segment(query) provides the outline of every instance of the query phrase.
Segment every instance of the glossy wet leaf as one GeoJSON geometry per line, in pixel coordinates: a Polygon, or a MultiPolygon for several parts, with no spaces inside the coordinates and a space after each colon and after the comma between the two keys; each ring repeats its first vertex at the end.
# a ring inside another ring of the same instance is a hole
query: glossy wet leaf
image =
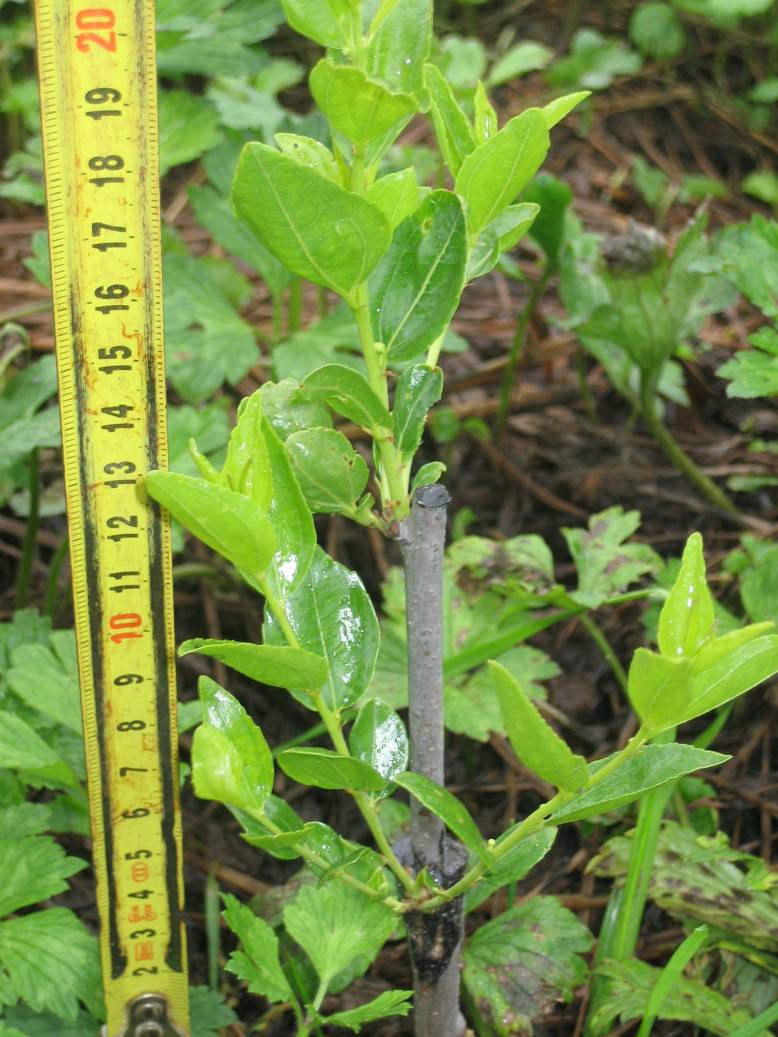
{"type": "Polygon", "coordinates": [[[358,1033],[364,1024],[394,1015],[407,1016],[412,1007],[410,1001],[413,995],[413,990],[386,990],[369,1002],[352,1009],[344,1010],[325,1017],[324,1021],[327,1025],[346,1028],[358,1033]]]}
{"type": "Polygon", "coordinates": [[[196,793],[200,798],[212,799],[247,810],[261,810],[272,788],[274,773],[272,755],[261,731],[234,697],[208,677],[200,677],[198,688],[203,710],[203,723],[195,732],[192,748],[192,779],[196,793]]]}
{"type": "Polygon", "coordinates": [[[387,410],[367,381],[359,372],[339,364],[329,364],[314,371],[303,381],[300,392],[301,398],[325,403],[340,414],[371,432],[391,428],[391,420],[387,410]]]}
{"type": "Polygon", "coordinates": [[[342,185],[342,180],[340,170],[330,149],[316,139],[292,133],[284,133],[280,132],[275,134],[275,139],[281,151],[299,164],[310,168],[337,184],[342,185]]]}
{"type": "Polygon", "coordinates": [[[465,158],[456,178],[456,192],[466,200],[470,235],[475,236],[515,199],[518,194],[529,184],[545,158],[549,144],[548,129],[543,115],[538,109],[531,109],[512,119],[496,134],[480,145],[465,158]]]}
{"type": "Polygon", "coordinates": [[[380,699],[372,699],[362,706],[349,734],[348,742],[350,751],[354,757],[368,764],[388,781],[407,768],[409,753],[408,737],[403,722],[395,711],[380,699]]]}
{"type": "Polygon", "coordinates": [[[263,573],[272,559],[276,548],[275,536],[268,516],[248,498],[230,489],[188,476],[160,471],[148,473],[145,483],[150,496],[169,511],[171,515],[204,543],[220,554],[238,568],[254,575],[263,573]]]}
{"type": "Polygon", "coordinates": [[[179,657],[196,652],[217,659],[246,676],[261,683],[283,688],[306,689],[317,689],[327,680],[327,666],[325,660],[314,654],[298,648],[247,643],[225,640],[194,638],[182,643],[178,651],[179,657]]]}
{"type": "Polygon", "coordinates": [[[301,747],[287,750],[278,755],[278,763],[287,775],[302,784],[321,788],[373,792],[383,791],[386,784],[385,779],[371,766],[362,760],[340,754],[328,749],[312,747],[301,747]]]}
{"type": "Polygon", "coordinates": [[[535,1031],[533,1023],[540,1023],[559,1001],[571,1001],[575,991],[587,979],[588,969],[584,956],[592,946],[591,934],[572,912],[562,906],[556,898],[544,895],[509,909],[477,930],[467,941],[463,955],[463,980],[469,1003],[473,1006],[482,1027],[490,1027],[488,1032],[513,1037],[530,1037],[535,1031]]]}
{"type": "MultiPolygon", "coordinates": [[[[311,566],[299,587],[286,596],[283,603],[290,623],[303,648],[326,659],[329,667],[329,678],[321,691],[330,709],[340,709],[358,700],[367,688],[375,668],[379,639],[378,623],[373,606],[358,576],[331,559],[323,550],[317,548],[311,566]]],[[[276,644],[286,643],[275,620],[268,616],[266,620],[266,641],[276,644]]]]}
{"type": "Polygon", "coordinates": [[[658,641],[660,652],[666,657],[676,659],[690,656],[712,638],[715,619],[713,599],[707,585],[702,538],[699,533],[694,533],[687,539],[678,576],[661,610],[658,628],[658,641]]]}
{"type": "Polygon", "coordinates": [[[517,680],[504,666],[492,661],[489,668],[502,713],[506,731],[514,751],[522,763],[544,780],[549,782],[561,790],[576,791],[588,784],[588,771],[585,758],[573,753],[564,741],[550,726],[532,703],[517,680]]]}
{"type": "Polygon", "coordinates": [[[428,411],[441,398],[443,386],[443,376],[440,368],[431,368],[424,364],[419,364],[405,369],[398,381],[395,396],[393,415],[395,444],[401,454],[403,463],[411,460],[419,447],[422,437],[428,411]]]}
{"type": "Polygon", "coordinates": [[[314,428],[291,434],[286,441],[286,449],[309,508],[316,513],[352,513],[357,501],[363,493],[369,477],[369,469],[363,457],[357,453],[343,434],[333,429],[314,428]]]}
{"type": "Polygon", "coordinates": [[[476,148],[476,141],[473,129],[468,118],[456,99],[450,85],[437,67],[431,64],[426,64],[424,72],[425,84],[430,94],[431,107],[430,111],[440,151],[451,174],[456,177],[466,156],[476,148]]]}
{"type": "Polygon", "coordinates": [[[467,248],[465,218],[459,198],[450,192],[441,190],[430,193],[419,208],[396,228],[389,249],[370,278],[369,284],[372,326],[376,340],[384,343],[390,363],[412,359],[429,347],[445,330],[458,304],[464,282],[467,248]]]}
{"type": "Polygon", "coordinates": [[[238,409],[237,420],[229,438],[226,458],[222,469],[221,480],[231,489],[249,498],[260,508],[267,511],[273,498],[273,488],[270,461],[262,428],[262,403],[259,391],[242,400],[238,409]]]}
{"type": "Polygon", "coordinates": [[[327,118],[331,126],[357,145],[365,145],[368,141],[381,136],[417,110],[416,100],[408,94],[392,92],[381,83],[371,79],[361,70],[355,67],[336,63],[330,59],[322,59],[312,70],[309,81],[311,92],[319,108],[327,118]]]}
{"type": "Polygon", "coordinates": [[[474,114],[473,119],[475,142],[481,144],[498,131],[499,125],[497,113],[490,101],[483,83],[479,78],[477,83],[474,98],[474,114]]]}
{"type": "Polygon", "coordinates": [[[467,847],[475,852],[484,863],[490,864],[492,859],[486,843],[473,819],[464,804],[446,789],[422,774],[411,772],[404,772],[394,776],[394,781],[409,792],[427,809],[441,819],[444,823],[467,847]]]}
{"type": "Polygon", "coordinates": [[[274,583],[276,593],[285,593],[297,587],[307,572],[312,560],[317,541],[312,515],[291,464],[284,445],[267,419],[263,415],[262,428],[271,470],[273,493],[268,512],[276,538],[276,549],[267,573],[274,583]]]}
{"type": "Polygon", "coordinates": [[[399,0],[394,5],[373,34],[367,53],[367,71],[369,75],[386,83],[391,90],[414,94],[422,90],[424,64],[428,57],[431,45],[433,0],[399,0]]]}
{"type": "Polygon", "coordinates": [[[571,598],[591,608],[597,608],[609,597],[619,594],[642,576],[655,570],[659,564],[659,558],[649,546],[639,543],[626,543],[627,539],[638,529],[641,514],[635,510],[624,512],[620,506],[615,506],[590,517],[587,528],[563,528],[562,532],[577,569],[578,585],[571,598]]]}
{"type": "Polygon", "coordinates": [[[383,213],[371,203],[331,182],[312,169],[298,165],[293,159],[261,143],[249,143],[241,151],[232,191],[233,204],[239,215],[270,250],[292,271],[310,280],[344,295],[366,278],[388,247],[390,238],[389,226],[383,213]]]}
{"type": "MultiPolygon", "coordinates": [[[[691,745],[670,743],[662,745],[652,744],[643,746],[633,758],[627,761],[599,784],[593,784],[580,795],[555,811],[550,820],[555,824],[561,824],[596,816],[627,804],[640,797],[644,792],[689,773],[726,762],[728,756],[696,748],[691,745]]],[[[589,764],[590,777],[594,777],[598,771],[611,757],[589,764]]]]}
{"type": "Polygon", "coordinates": [[[391,910],[342,882],[330,882],[316,887],[303,887],[293,902],[284,907],[283,917],[286,930],[308,955],[322,983],[328,987],[338,974],[348,969],[355,977],[364,973],[389,937],[395,925],[395,916],[391,910]]]}
{"type": "Polygon", "coordinates": [[[418,208],[420,201],[420,192],[416,172],[413,166],[394,173],[390,173],[376,180],[367,191],[366,198],[384,213],[392,232],[408,216],[418,208]]]}
{"type": "MultiPolygon", "coordinates": [[[[497,861],[476,884],[465,893],[465,911],[469,912],[473,910],[504,886],[521,881],[547,855],[554,843],[558,830],[554,828],[546,828],[524,839],[514,848],[497,861]]],[[[497,847],[513,832],[513,825],[496,842],[497,847]]]]}
{"type": "Polygon", "coordinates": [[[225,908],[221,916],[240,942],[240,948],[232,952],[225,967],[240,979],[247,983],[249,992],[266,998],[272,1003],[289,1000],[292,996],[292,991],[280,964],[278,939],[272,927],[247,906],[242,904],[230,894],[223,894],[225,908]]]}

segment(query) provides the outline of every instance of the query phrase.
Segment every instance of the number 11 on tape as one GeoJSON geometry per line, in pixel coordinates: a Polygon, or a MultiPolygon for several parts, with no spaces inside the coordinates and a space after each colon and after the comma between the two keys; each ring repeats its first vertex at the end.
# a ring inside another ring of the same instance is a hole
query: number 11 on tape
{"type": "Polygon", "coordinates": [[[37,0],[36,21],[59,386],[79,668],[81,688],[108,1037],[185,1037],[189,1032],[177,754],[169,528],[144,493],[144,474],[166,464],[165,395],[162,316],[153,0],[104,0],[105,6],[87,7],[89,0],[37,0]]]}

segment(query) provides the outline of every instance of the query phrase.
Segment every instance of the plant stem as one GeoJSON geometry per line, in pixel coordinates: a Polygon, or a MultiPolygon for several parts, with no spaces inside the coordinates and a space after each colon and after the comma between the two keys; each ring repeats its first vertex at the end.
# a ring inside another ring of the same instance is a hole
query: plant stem
{"type": "Polygon", "coordinates": [[[40,495],[38,449],[33,449],[29,456],[30,469],[29,474],[29,514],[17,576],[15,609],[22,609],[26,607],[29,597],[32,568],[35,554],[39,524],[39,511],[40,495]]]}
{"type": "Polygon", "coordinates": [[[523,353],[527,328],[553,271],[552,264],[548,263],[533,288],[531,294],[518,319],[508,359],[502,381],[500,395],[500,403],[496,423],[496,434],[498,438],[502,436],[509,415],[514,379],[518,363],[523,353]]]}
{"type": "Polygon", "coordinates": [[[690,480],[710,504],[727,514],[739,519],[742,517],[740,511],[729,497],[709,478],[702,472],[676,441],[670,432],[657,415],[655,407],[656,391],[656,379],[654,374],[641,370],[640,398],[641,414],[648,429],[671,463],[690,480]]]}
{"type": "MultiPolygon", "coordinates": [[[[447,506],[450,499],[444,487],[430,484],[416,490],[408,519],[401,524],[399,540],[402,548],[405,578],[408,661],[410,770],[444,785],[443,664],[443,566],[447,506]]],[[[458,1037],[464,1033],[464,1022],[459,1006],[461,948],[464,935],[463,898],[452,895],[441,897],[436,911],[410,912],[406,917],[414,977],[414,1012],[416,1037],[458,1037]]],[[[466,856],[460,846],[446,837],[442,821],[412,799],[410,845],[403,855],[417,874],[425,868],[442,887],[454,887],[466,867],[466,856]]]]}
{"type": "Polygon", "coordinates": [[[580,620],[587,632],[599,649],[602,655],[610,667],[625,696],[627,693],[627,676],[610,643],[601,629],[594,619],[589,613],[583,612],[580,616],[580,620]]]}

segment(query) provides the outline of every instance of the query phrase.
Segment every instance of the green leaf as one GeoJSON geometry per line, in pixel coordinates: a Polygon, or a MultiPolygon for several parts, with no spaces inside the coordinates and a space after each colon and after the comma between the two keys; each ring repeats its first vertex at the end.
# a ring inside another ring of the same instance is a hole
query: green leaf
{"type": "Polygon", "coordinates": [[[322,985],[329,986],[338,974],[349,968],[359,976],[366,970],[394,929],[395,917],[391,910],[342,882],[330,882],[314,888],[308,886],[301,889],[294,901],[286,906],[283,912],[284,924],[288,932],[307,954],[314,966],[322,985]]]}
{"type": "Polygon", "coordinates": [[[252,500],[260,509],[267,511],[273,498],[273,487],[269,455],[262,429],[262,397],[258,391],[242,400],[238,408],[236,424],[230,435],[226,457],[221,474],[221,479],[232,490],[252,500]]]}
{"type": "Polygon", "coordinates": [[[492,136],[498,131],[499,125],[497,113],[490,101],[483,83],[479,78],[477,82],[473,101],[474,107],[474,127],[475,143],[480,144],[492,136]]]}
{"type": "MultiPolygon", "coordinates": [[[[329,667],[329,678],[321,692],[330,710],[341,709],[358,700],[367,688],[375,668],[379,639],[379,627],[373,606],[358,576],[331,559],[324,551],[317,547],[311,567],[299,587],[285,596],[283,604],[290,623],[302,647],[326,659],[329,667]]],[[[266,617],[266,639],[269,643],[284,644],[285,640],[273,617],[266,617]]]]}
{"type": "Polygon", "coordinates": [[[149,495],[169,511],[171,515],[202,541],[237,567],[255,576],[263,573],[271,561],[275,552],[276,544],[273,528],[267,515],[248,498],[230,489],[187,476],[163,471],[154,471],[147,475],[145,482],[149,495]]]}
{"type": "Polygon", "coordinates": [[[414,995],[412,990],[397,990],[385,991],[369,1002],[352,1009],[337,1012],[321,1019],[326,1025],[346,1028],[358,1033],[364,1024],[394,1015],[407,1016],[411,1009],[410,999],[414,995]]]}
{"type": "Polygon", "coordinates": [[[47,782],[70,787],[78,787],[79,782],[69,765],[47,744],[25,720],[10,712],[0,711],[0,757],[5,768],[24,770],[47,782]]]}
{"type": "Polygon", "coordinates": [[[349,734],[348,745],[353,756],[367,764],[381,775],[387,781],[391,781],[396,774],[405,770],[408,764],[409,750],[408,737],[403,723],[398,714],[380,699],[371,699],[362,706],[349,734]]]}
{"type": "Polygon", "coordinates": [[[724,277],[733,282],[742,293],[769,318],[774,319],[778,317],[778,224],[760,215],[754,215],[749,223],[727,227],[715,238],[715,249],[718,262],[715,267],[724,277]]]}
{"type": "Polygon", "coordinates": [[[386,780],[371,766],[359,759],[343,755],[327,749],[314,747],[302,747],[287,750],[277,755],[278,763],[288,776],[304,785],[330,789],[346,789],[350,791],[379,792],[385,790],[386,780]]]}
{"type": "Polygon", "coordinates": [[[50,836],[30,835],[22,837],[14,830],[12,839],[10,830],[6,829],[8,836],[0,839],[0,858],[6,871],[4,883],[0,893],[0,916],[6,915],[62,892],[68,888],[67,878],[87,867],[85,862],[77,858],[66,856],[61,846],[50,836]]]}
{"type": "Polygon", "coordinates": [[[394,776],[393,780],[400,786],[408,791],[426,808],[442,820],[465,845],[476,853],[482,862],[488,865],[492,864],[492,856],[477,826],[464,805],[446,789],[422,774],[411,772],[404,772],[394,776]]]}
{"type": "Polygon", "coordinates": [[[657,638],[661,655],[675,659],[691,656],[711,639],[715,621],[713,600],[707,585],[702,538],[699,533],[694,533],[687,539],[678,576],[660,613],[657,638]]]}
{"type": "Polygon", "coordinates": [[[425,485],[430,485],[439,481],[441,477],[447,469],[447,466],[441,462],[436,461],[434,462],[427,462],[418,469],[413,478],[411,485],[411,492],[425,485]]]}
{"type": "Polygon", "coordinates": [[[248,907],[240,904],[234,896],[225,893],[223,897],[225,908],[221,916],[240,942],[240,949],[232,952],[225,966],[236,976],[247,983],[250,992],[267,998],[272,1004],[292,999],[292,991],[280,964],[278,939],[273,929],[248,907]]]}
{"type": "Polygon", "coordinates": [[[212,105],[203,98],[183,90],[161,90],[158,95],[158,104],[160,176],[164,175],[171,167],[192,161],[219,144],[220,139],[218,114],[212,105]]]}
{"type": "Polygon", "coordinates": [[[749,342],[756,348],[737,352],[735,356],[717,369],[717,374],[730,380],[727,390],[727,396],[741,398],[750,398],[774,396],[778,395],[778,331],[769,327],[764,327],[749,337],[749,342]]]}
{"type": "Polygon", "coordinates": [[[259,238],[288,268],[299,275],[344,295],[367,277],[389,245],[390,231],[384,214],[368,201],[343,189],[309,168],[298,165],[293,159],[263,144],[250,142],[243,149],[237,166],[232,195],[236,211],[259,238]]]}
{"type": "Polygon", "coordinates": [[[476,141],[471,124],[456,99],[450,85],[435,65],[427,64],[424,70],[425,83],[430,95],[432,120],[441,154],[452,176],[456,177],[464,160],[476,147],[476,141]]]}
{"type": "Polygon", "coordinates": [[[308,0],[281,0],[287,22],[295,31],[313,40],[322,46],[341,50],[347,45],[348,39],[343,21],[338,15],[335,5],[328,0],[313,4],[308,0]]]}
{"type": "Polygon", "coordinates": [[[51,633],[48,647],[41,644],[21,644],[11,654],[11,667],[5,673],[9,688],[32,708],[44,714],[47,720],[61,724],[81,737],[82,731],[81,706],[74,633],[68,629],[51,633]]]}
{"type": "Polygon", "coordinates": [[[272,788],[274,774],[272,756],[261,731],[234,697],[208,677],[201,677],[198,686],[204,717],[203,724],[196,730],[192,747],[192,778],[195,791],[200,798],[217,800],[243,809],[261,811],[272,788]]]}
{"type": "Polygon", "coordinates": [[[326,403],[334,410],[374,434],[383,429],[391,429],[391,419],[386,408],[366,380],[359,372],[339,364],[329,364],[314,371],[303,381],[300,391],[301,398],[326,403]]]}
{"type": "Polygon", "coordinates": [[[541,247],[548,261],[556,266],[564,240],[566,216],[572,197],[572,191],[568,185],[550,174],[542,173],[537,176],[524,193],[523,197],[526,202],[532,202],[540,205],[540,210],[532,225],[530,235],[541,247]]]}
{"type": "Polygon", "coordinates": [[[476,235],[516,198],[532,179],[542,163],[548,150],[549,140],[545,116],[537,109],[530,109],[512,119],[496,134],[480,145],[465,158],[456,178],[456,191],[467,203],[468,225],[471,235],[476,235]]]}
{"type": "Polygon", "coordinates": [[[443,386],[443,376],[440,368],[431,368],[423,364],[419,364],[405,369],[399,379],[395,393],[395,401],[393,415],[395,444],[401,455],[403,463],[409,462],[414,456],[420,444],[428,411],[441,398],[443,386]]]}
{"type": "Polygon", "coordinates": [[[100,970],[97,940],[69,909],[51,908],[0,921],[0,986],[8,986],[35,1011],[50,1011],[62,1018],[73,1019],[78,1015],[79,1000],[96,1009],[100,970]]]}
{"type": "Polygon", "coordinates": [[[555,86],[575,85],[592,90],[602,89],[610,85],[617,76],[635,74],[641,67],[642,62],[639,55],[633,52],[619,40],[605,37],[594,29],[582,28],[577,31],[573,39],[569,56],[556,61],[546,74],[547,81],[555,86]]]}
{"type": "MultiPolygon", "coordinates": [[[[633,758],[628,760],[600,783],[593,784],[575,799],[561,807],[552,815],[551,820],[554,824],[567,823],[602,814],[632,802],[645,792],[683,775],[708,767],[717,766],[730,758],[718,753],[702,750],[690,745],[670,743],[666,744],[651,744],[643,746],[633,758]]],[[[598,772],[613,757],[608,757],[589,764],[590,782],[598,772]]]]}
{"type": "Polygon", "coordinates": [[[308,506],[315,513],[336,513],[353,514],[369,478],[368,467],[362,456],[357,453],[343,434],[333,429],[325,428],[313,428],[291,434],[286,441],[286,449],[308,506]]]}
{"type": "Polygon", "coordinates": [[[639,647],[633,656],[628,675],[628,696],[633,707],[643,723],[652,731],[676,725],[688,701],[690,670],[689,660],[667,658],[639,647]]]}
{"type": "Polygon", "coordinates": [[[525,40],[512,47],[495,61],[490,70],[487,82],[488,87],[493,88],[514,79],[533,71],[545,68],[554,56],[554,51],[541,43],[529,40],[525,40]]]}
{"type": "Polygon", "coordinates": [[[772,624],[758,624],[728,633],[704,646],[690,661],[690,691],[688,705],[676,723],[683,723],[725,704],[773,676],[778,670],[778,634],[758,636],[761,630],[774,629],[772,624]]]}
{"type": "Polygon", "coordinates": [[[490,1033],[528,1037],[534,1032],[533,1021],[539,1023],[555,1008],[558,1001],[572,1001],[575,990],[587,980],[588,968],[583,956],[591,949],[592,938],[588,929],[554,897],[541,896],[508,910],[479,929],[467,940],[463,954],[464,967],[463,978],[467,1002],[476,1009],[479,1030],[487,1027],[490,1033]]]}
{"type": "Polygon", "coordinates": [[[682,23],[670,4],[655,0],[641,4],[631,15],[628,34],[637,47],[646,55],[661,61],[676,57],[684,48],[686,37],[682,23]]]}
{"type": "Polygon", "coordinates": [[[369,75],[386,83],[392,90],[415,94],[423,89],[423,69],[431,48],[433,0],[397,0],[371,37],[367,52],[367,71],[369,75]]]}
{"type": "Polygon", "coordinates": [[[318,689],[327,680],[327,666],[324,659],[302,649],[222,640],[194,638],[182,643],[178,651],[179,657],[195,652],[218,659],[232,668],[258,682],[276,687],[301,690],[318,689]]]}
{"type": "MultiPolygon", "coordinates": [[[[521,881],[547,855],[554,843],[557,832],[557,828],[546,828],[520,841],[515,848],[499,859],[479,881],[476,885],[467,890],[465,897],[465,911],[469,912],[473,910],[504,886],[521,881]]],[[[506,831],[496,842],[497,847],[504,842],[514,830],[514,826],[506,831]]]]}
{"type": "Polygon", "coordinates": [[[371,79],[361,70],[356,67],[336,64],[330,59],[321,59],[312,70],[309,81],[311,92],[315,101],[334,129],[342,133],[351,141],[358,145],[364,146],[371,140],[382,135],[417,111],[416,101],[409,94],[392,92],[379,82],[371,79]]]}
{"type": "Polygon", "coordinates": [[[262,432],[266,445],[271,468],[273,495],[268,514],[276,537],[276,550],[270,568],[277,592],[285,593],[296,588],[305,576],[311,564],[317,541],[313,519],[301,487],[295,475],[284,445],[267,419],[263,417],[262,432]]]}
{"type": "Polygon", "coordinates": [[[389,249],[370,278],[371,317],[374,335],[385,346],[390,362],[412,359],[430,346],[445,330],[458,304],[464,282],[467,251],[465,219],[460,200],[451,191],[432,191],[417,210],[397,227],[389,249]]]}
{"type": "Polygon", "coordinates": [[[390,173],[376,180],[367,191],[365,198],[384,213],[392,232],[408,216],[419,207],[420,193],[415,168],[409,167],[394,173],[390,173]]]}
{"type": "Polygon", "coordinates": [[[329,411],[324,404],[298,400],[299,383],[292,379],[286,379],[277,383],[265,382],[260,389],[262,396],[265,417],[272,426],[278,438],[283,442],[294,432],[313,427],[332,427],[332,420],[329,411]]]}
{"type": "Polygon", "coordinates": [[[623,542],[639,527],[640,515],[638,511],[624,512],[620,506],[615,506],[589,518],[588,529],[563,528],[562,532],[577,569],[579,586],[571,596],[574,600],[591,608],[597,608],[608,598],[620,593],[642,576],[655,570],[660,561],[653,550],[644,544],[623,542]]]}
{"type": "Polygon", "coordinates": [[[312,169],[333,182],[342,186],[342,179],[340,170],[330,149],[316,139],[292,133],[286,133],[278,132],[274,137],[281,151],[301,165],[312,169]]]}
{"type": "Polygon", "coordinates": [[[505,667],[491,660],[489,668],[502,713],[507,734],[513,748],[521,762],[544,780],[565,791],[576,791],[588,785],[588,771],[585,759],[574,753],[549,725],[529,699],[519,683],[505,667]]]}
{"type": "Polygon", "coordinates": [[[221,993],[206,986],[196,985],[189,987],[189,1002],[192,1032],[190,1037],[220,1037],[224,1029],[238,1021],[235,1012],[223,1001],[221,993]]]}

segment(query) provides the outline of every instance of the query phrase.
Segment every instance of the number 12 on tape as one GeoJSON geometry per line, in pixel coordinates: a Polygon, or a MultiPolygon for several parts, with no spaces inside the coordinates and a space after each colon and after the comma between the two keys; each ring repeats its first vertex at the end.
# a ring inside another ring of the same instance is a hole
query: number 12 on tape
{"type": "Polygon", "coordinates": [[[189,1032],[176,731],[169,529],[144,493],[144,474],[166,464],[165,394],[162,317],[153,0],[113,0],[102,7],[89,7],[81,0],[37,0],[36,15],[57,356],[78,652],[97,891],[108,1037],[185,1037],[189,1032]]]}

